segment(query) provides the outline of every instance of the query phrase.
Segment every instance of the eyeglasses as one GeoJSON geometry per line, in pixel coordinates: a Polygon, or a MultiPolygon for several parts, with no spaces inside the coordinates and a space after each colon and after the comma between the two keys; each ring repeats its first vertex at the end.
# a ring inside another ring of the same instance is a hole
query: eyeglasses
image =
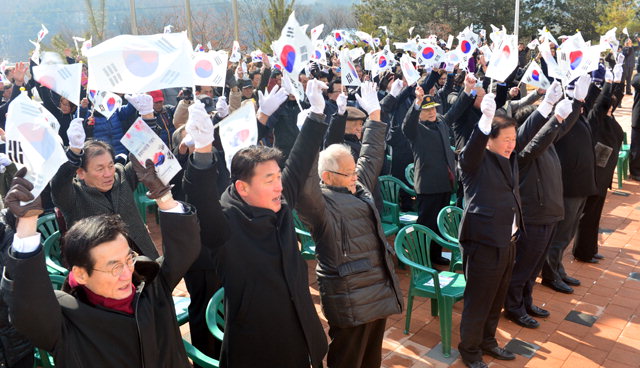
{"type": "Polygon", "coordinates": [[[134,251],[131,251],[127,257],[125,263],[122,263],[120,262],[116,264],[109,270],[101,270],[93,268],[94,271],[109,273],[116,278],[120,277],[123,274],[125,265],[127,266],[129,270],[134,271],[134,266],[136,262],[136,258],[140,255],[134,251]]]}
{"type": "Polygon", "coordinates": [[[356,171],[353,172],[348,174],[338,172],[329,170],[325,170],[331,173],[346,177],[351,177],[356,176],[358,175],[356,171]]]}

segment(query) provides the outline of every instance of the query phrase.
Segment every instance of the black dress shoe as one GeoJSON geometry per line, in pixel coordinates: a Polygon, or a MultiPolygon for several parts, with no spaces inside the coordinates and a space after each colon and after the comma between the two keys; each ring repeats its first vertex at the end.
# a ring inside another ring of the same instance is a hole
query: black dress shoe
{"type": "Polygon", "coordinates": [[[588,259],[588,260],[576,257],[575,258],[576,260],[580,262],[587,263],[591,263],[596,264],[594,263],[599,263],[599,260],[595,258],[588,259]]]}
{"type": "Polygon", "coordinates": [[[515,358],[515,354],[503,348],[497,346],[495,347],[487,350],[483,349],[483,353],[484,353],[491,356],[496,359],[501,360],[514,360],[515,358]]]}
{"type": "Polygon", "coordinates": [[[532,307],[526,309],[528,314],[535,317],[543,317],[541,318],[547,317],[551,314],[550,313],[549,311],[534,305],[530,306],[532,307]]]}
{"type": "Polygon", "coordinates": [[[467,367],[472,368],[488,368],[488,365],[482,361],[480,360],[481,361],[468,362],[463,359],[463,362],[467,367]]]}
{"type": "Polygon", "coordinates": [[[439,257],[433,257],[431,260],[432,264],[440,265],[444,266],[448,266],[450,263],[449,259],[446,258],[441,256],[437,256],[439,257]]]}
{"type": "Polygon", "coordinates": [[[565,276],[561,279],[568,285],[577,286],[580,286],[581,282],[577,279],[569,276],[565,276]]]}
{"type": "Polygon", "coordinates": [[[526,314],[522,316],[520,316],[507,312],[506,317],[510,320],[519,325],[526,328],[534,329],[539,327],[539,323],[533,318],[530,315],[526,314]]]}
{"type": "Polygon", "coordinates": [[[556,291],[568,294],[571,294],[575,291],[563,281],[553,281],[545,280],[543,279],[541,283],[541,284],[550,288],[556,291]]]}
{"type": "Polygon", "coordinates": [[[593,258],[600,260],[600,259],[604,259],[605,257],[602,255],[598,253],[594,255],[593,258]]]}

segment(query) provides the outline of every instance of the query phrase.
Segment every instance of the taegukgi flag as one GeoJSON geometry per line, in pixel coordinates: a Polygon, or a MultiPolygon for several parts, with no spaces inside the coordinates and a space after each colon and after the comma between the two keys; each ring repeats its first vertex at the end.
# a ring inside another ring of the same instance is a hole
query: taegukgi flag
{"type": "Polygon", "coordinates": [[[193,73],[190,67],[192,63],[192,46],[185,32],[137,36],[129,35],[123,35],[112,38],[88,50],[87,53],[89,72],[87,89],[105,90],[118,93],[142,93],[154,90],[169,88],[194,86],[194,80],[193,73]]]}

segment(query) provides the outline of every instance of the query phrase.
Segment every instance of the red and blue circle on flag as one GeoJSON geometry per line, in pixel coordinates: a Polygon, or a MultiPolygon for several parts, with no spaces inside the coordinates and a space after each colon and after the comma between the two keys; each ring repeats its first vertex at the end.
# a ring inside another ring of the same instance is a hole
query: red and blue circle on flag
{"type": "Polygon", "coordinates": [[[123,59],[126,67],[130,73],[137,77],[149,77],[157,70],[159,63],[159,54],[155,51],[148,51],[128,50],[123,52],[123,59]]]}
{"type": "Polygon", "coordinates": [[[383,68],[387,66],[387,61],[385,57],[384,56],[380,56],[378,62],[378,66],[381,68],[383,68]]]}
{"type": "Polygon", "coordinates": [[[471,50],[471,45],[468,40],[463,40],[460,45],[460,48],[462,52],[466,54],[470,52],[471,50]]]}
{"type": "Polygon", "coordinates": [[[340,32],[336,32],[335,35],[335,40],[339,42],[342,41],[342,36],[340,32]]]}
{"type": "Polygon", "coordinates": [[[428,46],[429,47],[425,47],[422,51],[422,57],[425,59],[430,59],[433,57],[435,53],[433,48],[428,46]]]}
{"type": "Polygon", "coordinates": [[[163,164],[165,160],[165,155],[161,152],[156,152],[154,155],[154,160],[153,158],[154,165],[155,167],[159,166],[163,164]]]}
{"type": "Polygon", "coordinates": [[[569,55],[570,66],[572,70],[574,70],[581,64],[583,57],[583,53],[579,50],[574,50],[576,51],[572,51],[569,55]]]}
{"type": "Polygon", "coordinates": [[[286,71],[290,73],[293,71],[296,59],[296,52],[294,47],[290,45],[285,45],[282,49],[280,56],[280,60],[282,65],[286,71]]]}
{"type": "Polygon", "coordinates": [[[531,76],[533,80],[538,81],[540,80],[540,75],[539,71],[534,69],[531,76]]]}
{"type": "Polygon", "coordinates": [[[106,106],[109,111],[113,111],[116,106],[116,100],[114,97],[110,97],[106,102],[106,106]]]}
{"type": "Polygon", "coordinates": [[[213,73],[213,65],[207,60],[199,60],[195,65],[195,71],[197,76],[201,78],[206,78],[210,77],[213,73]]]}

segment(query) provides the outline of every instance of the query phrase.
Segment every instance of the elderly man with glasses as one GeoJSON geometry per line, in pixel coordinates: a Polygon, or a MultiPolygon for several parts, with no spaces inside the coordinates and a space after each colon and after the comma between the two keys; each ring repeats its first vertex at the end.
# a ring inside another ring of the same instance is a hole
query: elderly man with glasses
{"type": "MultiPolygon", "coordinates": [[[[374,187],[384,159],[384,141],[387,125],[380,121],[381,110],[374,84],[366,81],[362,87],[362,97],[357,96],[358,102],[369,113],[369,120],[365,123],[361,149],[357,162],[353,159],[350,148],[343,144],[332,144],[319,154],[316,170],[312,170],[297,208],[301,218],[310,228],[316,247],[318,261],[317,274],[324,314],[328,321],[330,342],[327,360],[328,368],[344,367],[356,368],[380,367],[384,332],[388,315],[402,313],[403,299],[393,264],[393,250],[387,241],[381,226],[381,220],[371,192],[374,187]]],[[[338,112],[333,119],[345,119],[345,106],[338,106],[338,112]]],[[[346,104],[346,99],[338,99],[338,103],[346,104]]]]}
{"type": "Polygon", "coordinates": [[[36,345],[52,353],[57,366],[74,367],[190,367],[181,338],[171,293],[198,255],[201,249],[199,224],[193,207],[176,201],[171,197],[170,187],[163,184],[157,177],[153,163],[149,159],[144,167],[136,162],[134,167],[139,178],[149,189],[148,196],[156,201],[160,210],[160,219],[165,257],[157,262],[132,251],[133,242],[128,236],[125,224],[118,215],[101,215],[85,218],[75,223],[64,236],[64,257],[70,272],[61,291],[53,291],[47,272],[43,248],[40,244],[40,235],[36,230],[37,217],[42,211],[39,197],[34,198],[31,192],[33,185],[25,179],[26,168],[19,171],[5,200],[10,211],[18,220],[2,281],[2,290],[8,301],[10,317],[16,329],[36,345]]]}

